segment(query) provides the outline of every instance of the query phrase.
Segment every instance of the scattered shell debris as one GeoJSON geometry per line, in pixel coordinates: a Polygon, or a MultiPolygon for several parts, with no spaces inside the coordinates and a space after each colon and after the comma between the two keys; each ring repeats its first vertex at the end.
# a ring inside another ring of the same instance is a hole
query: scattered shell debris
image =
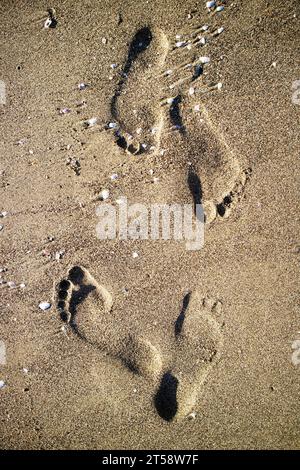
{"type": "Polygon", "coordinates": [[[39,304],[39,308],[44,311],[45,311],[51,308],[51,304],[48,302],[42,302],[39,304]]]}

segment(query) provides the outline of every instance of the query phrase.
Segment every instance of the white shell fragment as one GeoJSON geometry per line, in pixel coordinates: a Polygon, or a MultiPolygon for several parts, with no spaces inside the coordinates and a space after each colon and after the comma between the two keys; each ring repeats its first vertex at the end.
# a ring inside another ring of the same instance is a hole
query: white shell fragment
{"type": "Polygon", "coordinates": [[[217,12],[223,11],[225,7],[222,5],[220,7],[219,5],[216,9],[216,13],[217,12]]]}
{"type": "Polygon", "coordinates": [[[42,302],[39,304],[39,308],[44,311],[45,311],[51,308],[51,304],[48,302],[42,302]]]}
{"type": "Polygon", "coordinates": [[[199,41],[200,44],[205,45],[206,43],[206,39],[203,37],[201,37],[199,41]]]}
{"type": "Polygon", "coordinates": [[[184,41],[180,41],[175,43],[176,47],[178,47],[178,48],[186,46],[188,44],[184,41]]]}
{"type": "Polygon", "coordinates": [[[7,216],[8,214],[8,212],[7,211],[3,211],[0,213],[0,217],[3,218],[7,216]]]}
{"type": "Polygon", "coordinates": [[[195,420],[196,418],[196,412],[192,412],[186,417],[190,420],[195,420]]]}
{"type": "Polygon", "coordinates": [[[207,64],[210,63],[210,58],[205,56],[199,58],[199,62],[203,64],[207,64]]]}
{"type": "Polygon", "coordinates": [[[44,27],[45,29],[49,29],[51,26],[53,22],[53,19],[49,18],[47,18],[44,23],[44,27]]]}
{"type": "Polygon", "coordinates": [[[17,287],[15,282],[13,281],[8,281],[7,284],[8,287],[12,289],[16,288],[17,287]]]}
{"type": "Polygon", "coordinates": [[[2,231],[4,227],[3,225],[0,225],[0,231],[2,231]]]}
{"type": "Polygon", "coordinates": [[[0,380],[0,389],[4,388],[5,386],[5,382],[2,380],[0,380]]]}
{"type": "Polygon", "coordinates": [[[224,27],[220,27],[219,29],[218,27],[217,34],[221,34],[224,30],[224,27]]]}
{"type": "Polygon", "coordinates": [[[189,94],[190,96],[194,95],[195,91],[195,88],[194,87],[190,87],[189,90],[189,94]]]}
{"type": "Polygon", "coordinates": [[[220,90],[222,89],[223,85],[220,81],[217,85],[217,89],[220,90]]]}
{"type": "Polygon", "coordinates": [[[83,126],[87,128],[92,127],[96,125],[98,120],[96,117],[83,121],[83,126]]]}
{"type": "Polygon", "coordinates": [[[71,109],[69,108],[63,108],[59,109],[59,114],[62,115],[67,114],[71,112],[71,109]]]}
{"type": "Polygon", "coordinates": [[[207,1],[206,3],[206,7],[209,9],[214,8],[216,4],[217,3],[213,0],[211,1],[207,1]]]}
{"type": "Polygon", "coordinates": [[[118,179],[118,174],[117,173],[113,173],[110,177],[111,180],[115,180],[118,179]]]}
{"type": "Polygon", "coordinates": [[[133,251],[132,256],[134,259],[138,257],[140,255],[136,252],[134,252],[133,251]]]}
{"type": "Polygon", "coordinates": [[[78,89],[81,90],[85,90],[88,86],[88,84],[82,82],[78,84],[78,89]]]}
{"type": "Polygon", "coordinates": [[[209,26],[207,25],[203,25],[203,27],[201,28],[203,31],[207,31],[209,28],[209,26]]]}
{"type": "Polygon", "coordinates": [[[108,199],[109,197],[109,191],[108,189],[103,189],[100,193],[99,195],[99,199],[103,201],[108,199]]]}
{"type": "Polygon", "coordinates": [[[110,129],[114,129],[118,127],[118,124],[114,122],[109,122],[108,126],[110,129]]]}

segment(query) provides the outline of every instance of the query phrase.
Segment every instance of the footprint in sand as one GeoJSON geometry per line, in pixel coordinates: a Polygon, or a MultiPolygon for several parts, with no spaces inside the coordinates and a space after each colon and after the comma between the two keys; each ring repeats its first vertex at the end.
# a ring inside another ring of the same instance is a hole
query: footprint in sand
{"type": "Polygon", "coordinates": [[[213,317],[212,311],[218,310],[221,304],[217,302],[208,303],[200,302],[197,294],[189,294],[184,298],[182,310],[175,324],[175,338],[173,348],[173,359],[169,368],[165,371],[160,350],[149,341],[136,334],[128,333],[121,337],[116,337],[116,330],[107,319],[113,308],[113,298],[106,288],[98,283],[84,267],[75,266],[69,270],[67,278],[62,280],[56,288],[57,307],[61,318],[80,339],[94,347],[107,356],[121,361],[127,369],[159,384],[154,403],[158,414],[166,421],[182,419],[192,410],[195,404],[200,390],[208,374],[220,356],[222,345],[222,337],[219,324],[213,317]]]}
{"type": "Polygon", "coordinates": [[[185,296],[182,310],[175,324],[175,337],[173,349],[173,359],[168,370],[164,372],[155,399],[155,406],[158,413],[165,421],[179,420],[187,416],[193,410],[205,380],[220,356],[222,348],[222,338],[221,327],[216,319],[216,312],[220,313],[221,305],[220,301],[200,301],[196,292],[185,296]]]}
{"type": "Polygon", "coordinates": [[[121,337],[116,337],[116,331],[110,323],[109,315],[112,311],[113,307],[113,300],[112,296],[105,287],[98,283],[85,268],[78,266],[74,266],[69,270],[67,278],[62,280],[57,286],[56,290],[57,306],[61,318],[80,339],[91,345],[107,355],[115,359],[119,359],[128,369],[149,379],[155,380],[160,374],[162,366],[161,355],[155,346],[149,341],[135,334],[129,333],[121,337]]]}
{"type": "Polygon", "coordinates": [[[127,59],[121,72],[121,76],[115,93],[111,101],[111,118],[113,122],[113,131],[115,135],[117,144],[132,154],[138,154],[156,150],[159,146],[160,136],[163,124],[162,116],[157,99],[161,92],[161,86],[159,76],[165,60],[168,49],[168,42],[166,36],[159,30],[152,30],[148,27],[144,27],[136,32],[130,44],[127,59]],[[133,103],[137,103],[139,105],[133,108],[133,103]],[[157,108],[152,106],[157,101],[157,108]]]}
{"type": "MultiPolygon", "coordinates": [[[[114,134],[118,145],[133,154],[146,154],[147,164],[153,166],[160,181],[156,188],[156,192],[164,203],[180,202],[188,200],[190,166],[199,181],[198,202],[203,204],[206,223],[211,223],[217,218],[227,218],[242,196],[250,171],[246,164],[237,156],[207,112],[201,101],[204,94],[220,92],[217,84],[207,83],[207,71],[213,66],[204,54],[208,54],[213,41],[220,39],[217,26],[204,31],[199,27],[191,24],[180,40],[173,44],[161,30],[151,28],[146,26],[136,32],[130,44],[127,59],[121,73],[121,77],[111,103],[111,112],[112,128],[108,127],[114,134]],[[199,112],[194,111],[195,106],[199,112]]],[[[136,177],[133,170],[131,177],[133,181],[136,177]]]]}

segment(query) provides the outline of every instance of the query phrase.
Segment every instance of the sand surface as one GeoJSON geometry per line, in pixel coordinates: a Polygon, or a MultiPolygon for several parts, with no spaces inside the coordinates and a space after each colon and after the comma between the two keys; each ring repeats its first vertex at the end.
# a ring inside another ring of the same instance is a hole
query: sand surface
{"type": "Polygon", "coordinates": [[[0,448],[5,449],[300,449],[300,352],[299,285],[299,194],[300,104],[293,102],[292,84],[300,78],[300,6],[298,1],[223,1],[224,11],[208,11],[203,0],[125,0],[41,1],[0,0],[0,78],[6,89],[6,104],[0,104],[0,210],[9,213],[1,219],[0,350],[2,354],[0,374],[0,448]],[[184,242],[173,240],[98,240],[96,209],[102,189],[108,189],[111,204],[124,195],[130,203],[191,204],[197,195],[206,208],[205,241],[203,249],[190,252],[184,242]],[[54,9],[51,28],[44,28],[50,6],[54,9]],[[97,123],[87,128],[82,122],[97,117],[97,123]],[[50,302],[50,309],[40,310],[39,302],[50,302]],[[208,57],[211,62],[202,64],[198,57],[208,57]],[[109,123],[117,123],[117,129],[107,129],[109,123]],[[89,85],[80,91],[80,83],[89,85]]]}

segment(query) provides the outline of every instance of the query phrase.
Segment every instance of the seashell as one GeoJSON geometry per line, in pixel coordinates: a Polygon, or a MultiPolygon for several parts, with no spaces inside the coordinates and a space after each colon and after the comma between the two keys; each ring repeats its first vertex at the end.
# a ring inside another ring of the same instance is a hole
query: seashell
{"type": "Polygon", "coordinates": [[[216,13],[217,12],[223,11],[225,7],[222,5],[220,7],[219,5],[216,9],[216,13]]]}
{"type": "Polygon", "coordinates": [[[209,1],[206,2],[206,7],[209,9],[214,8],[216,4],[217,3],[213,0],[209,1]]]}
{"type": "Polygon", "coordinates": [[[92,127],[97,124],[98,118],[94,117],[84,121],[83,124],[84,127],[87,128],[92,127]]]}
{"type": "Polygon", "coordinates": [[[100,193],[99,195],[99,199],[103,201],[108,199],[109,197],[109,191],[108,189],[103,189],[100,193]]]}
{"type": "Polygon", "coordinates": [[[51,308],[51,304],[48,302],[42,302],[39,304],[39,308],[44,311],[45,311],[51,308]]]}
{"type": "Polygon", "coordinates": [[[178,47],[178,48],[186,46],[188,44],[184,41],[180,41],[175,43],[176,47],[178,47]]]}
{"type": "Polygon", "coordinates": [[[0,380],[0,389],[4,388],[6,384],[5,383],[3,380],[0,380]]]}
{"type": "Polygon", "coordinates": [[[79,83],[78,86],[79,90],[83,90],[87,88],[89,85],[82,82],[83,83],[79,83]]]}
{"type": "Polygon", "coordinates": [[[204,57],[200,57],[199,60],[202,64],[206,64],[210,63],[210,58],[206,56],[202,56],[204,57]]]}

